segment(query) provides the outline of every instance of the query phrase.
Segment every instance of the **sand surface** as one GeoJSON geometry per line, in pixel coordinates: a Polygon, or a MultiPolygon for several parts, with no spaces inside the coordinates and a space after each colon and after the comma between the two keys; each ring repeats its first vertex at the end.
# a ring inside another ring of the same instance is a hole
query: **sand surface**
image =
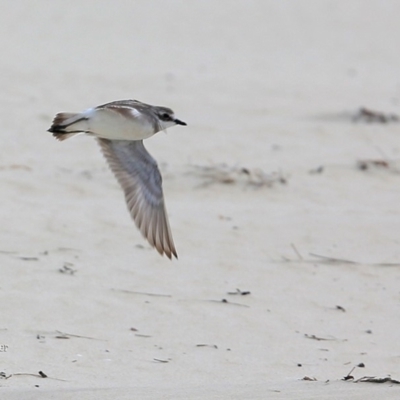
{"type": "Polygon", "coordinates": [[[365,376],[400,378],[400,124],[351,120],[361,106],[391,114],[399,112],[400,94],[400,2],[364,0],[338,1],[209,1],[44,1],[19,0],[0,3],[1,84],[0,235],[1,280],[0,285],[0,398],[10,399],[399,399],[400,384],[341,381],[355,365],[364,364],[351,372],[355,380],[365,376]],[[56,111],[76,111],[125,97],[171,107],[189,126],[173,128],[146,141],[146,146],[159,163],[164,179],[164,191],[179,260],[169,261],[148,246],[129,218],[122,194],[92,138],[83,136],[60,144],[46,132],[56,111]],[[362,160],[367,169],[357,167],[362,160]]]}

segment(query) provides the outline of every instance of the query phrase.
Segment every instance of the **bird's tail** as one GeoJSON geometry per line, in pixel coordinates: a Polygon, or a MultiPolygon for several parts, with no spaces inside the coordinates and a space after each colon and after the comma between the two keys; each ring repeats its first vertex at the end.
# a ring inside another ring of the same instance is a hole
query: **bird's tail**
{"type": "Polygon", "coordinates": [[[62,112],[57,114],[54,119],[51,126],[48,130],[50,132],[59,140],[65,140],[79,133],[86,132],[88,131],[88,127],[87,118],[81,114],[71,113],[62,112]]]}

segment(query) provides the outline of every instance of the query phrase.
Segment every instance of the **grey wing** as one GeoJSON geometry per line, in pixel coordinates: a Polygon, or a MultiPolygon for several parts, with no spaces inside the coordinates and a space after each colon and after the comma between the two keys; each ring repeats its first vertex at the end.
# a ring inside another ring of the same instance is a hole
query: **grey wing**
{"type": "Polygon", "coordinates": [[[110,167],[123,189],[127,205],[131,215],[137,227],[152,246],[154,246],[161,255],[166,254],[171,259],[173,254],[177,259],[177,255],[167,217],[163,195],[162,186],[162,179],[156,162],[147,151],[144,146],[142,141],[112,140],[97,138],[103,153],[108,162],[110,167]]]}
{"type": "Polygon", "coordinates": [[[114,101],[97,106],[96,109],[105,109],[109,108],[113,109],[117,108],[135,108],[142,112],[143,109],[147,109],[153,106],[150,106],[137,100],[134,100],[130,99],[128,100],[120,100],[114,101]]]}
{"type": "Polygon", "coordinates": [[[121,106],[126,107],[130,107],[135,105],[139,101],[130,99],[128,100],[120,100],[114,101],[97,106],[96,108],[99,109],[111,107],[121,106]]]}

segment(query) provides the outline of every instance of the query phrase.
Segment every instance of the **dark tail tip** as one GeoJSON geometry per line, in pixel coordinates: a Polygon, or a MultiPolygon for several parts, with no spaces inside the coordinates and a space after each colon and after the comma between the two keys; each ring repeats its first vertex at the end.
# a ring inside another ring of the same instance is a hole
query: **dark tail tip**
{"type": "Polygon", "coordinates": [[[61,133],[63,132],[61,128],[56,126],[52,125],[47,131],[51,133],[61,133]]]}

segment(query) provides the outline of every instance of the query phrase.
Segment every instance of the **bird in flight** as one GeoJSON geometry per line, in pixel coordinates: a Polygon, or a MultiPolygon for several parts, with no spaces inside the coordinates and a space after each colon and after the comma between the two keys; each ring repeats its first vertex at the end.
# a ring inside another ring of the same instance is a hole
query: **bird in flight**
{"type": "Polygon", "coordinates": [[[56,115],[51,126],[48,130],[53,136],[62,141],[81,133],[87,134],[96,138],[111,169],[123,190],[128,209],[136,225],[142,234],[148,241],[161,255],[165,254],[168,258],[177,257],[177,254],[167,216],[162,187],[162,178],[155,159],[149,154],[142,141],[160,131],[176,125],[186,125],[186,123],[176,118],[173,112],[170,108],[146,104],[136,100],[122,100],[108,103],[86,110],[81,113],[71,113],[61,112],[56,115]]]}

